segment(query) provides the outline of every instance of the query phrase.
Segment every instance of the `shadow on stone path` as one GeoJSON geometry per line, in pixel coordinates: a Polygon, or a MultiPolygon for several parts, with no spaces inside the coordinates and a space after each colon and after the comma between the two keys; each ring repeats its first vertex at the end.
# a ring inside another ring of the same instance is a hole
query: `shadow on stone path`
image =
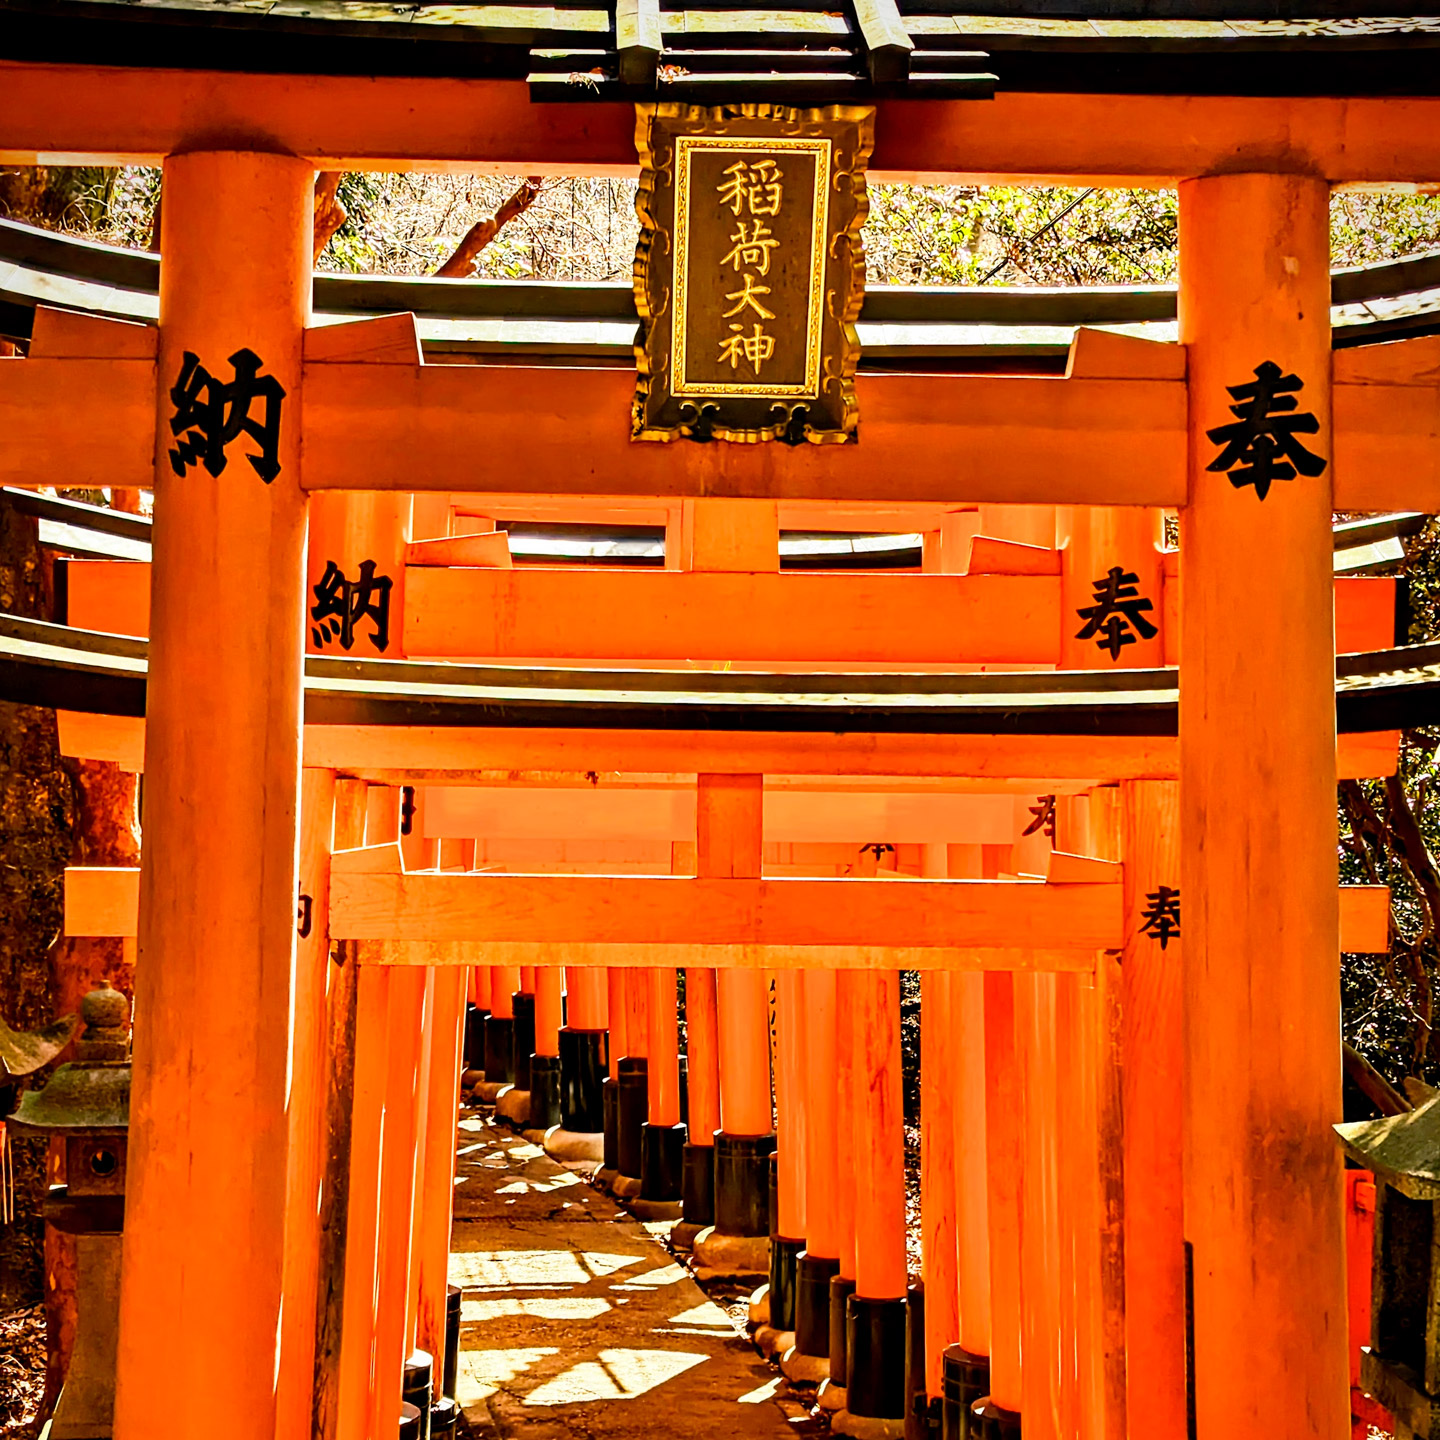
{"type": "Polygon", "coordinates": [[[781,1382],[727,1317],[644,1226],[529,1143],[468,1110],[460,1119],[450,1280],[463,1288],[461,1347],[457,1397],[472,1436],[541,1439],[576,1436],[620,1440],[644,1436],[777,1437],[811,1429],[790,1423],[776,1398],[781,1382]]]}

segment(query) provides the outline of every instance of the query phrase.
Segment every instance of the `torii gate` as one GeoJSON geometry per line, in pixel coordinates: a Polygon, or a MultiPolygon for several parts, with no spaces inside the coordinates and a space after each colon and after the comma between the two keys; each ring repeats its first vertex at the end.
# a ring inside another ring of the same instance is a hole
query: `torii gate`
{"type": "Polygon", "coordinates": [[[622,117],[581,105],[542,126],[496,82],[384,82],[367,87],[361,111],[348,82],[147,76],[5,66],[0,154],[166,156],[160,344],[138,337],[6,365],[0,379],[0,475],[13,483],[153,485],[156,493],[146,791],[147,860],[139,898],[143,969],[117,1434],[142,1433],[140,1374],[163,1339],[192,1386],[230,1395],[229,1433],[267,1437],[275,1429],[274,1366],[285,1238],[285,1082],[295,886],[306,492],[331,488],[495,488],[488,457],[505,457],[504,489],[885,501],[902,498],[1089,504],[1182,504],[1184,676],[1180,746],[1187,931],[1187,1217],[1194,1253],[1197,1430],[1335,1437],[1345,1423],[1338,1159],[1327,1131],[1338,1083],[1332,657],[1331,509],[1433,508],[1435,387],[1421,346],[1331,367],[1327,309],[1329,183],[1440,179],[1432,101],[1004,99],[985,117],[902,106],[875,160],[878,171],[1181,180],[1181,333],[1186,371],[1040,379],[871,377],[857,386],[867,433],[851,452],[633,450],[623,439],[625,389],[615,377],[487,370],[449,374],[306,351],[311,174],[317,160],[487,163],[538,147],[540,162],[626,167],[634,162],[622,117]],[[189,351],[214,368],[248,348],[287,392],[272,484],[250,474],[237,454],[223,480],[173,472],[170,393],[189,351]],[[1227,387],[1245,384],[1265,361],[1301,377],[1325,474],[1279,486],[1264,500],[1214,471],[1208,433],[1230,420],[1227,387]],[[207,1322],[216,1291],[250,1297],[220,1335],[207,1322]],[[220,113],[235,116],[252,151],[213,149],[220,113]],[[247,603],[220,636],[210,600],[247,603]],[[575,415],[595,416],[577,465],[575,415]],[[210,1110],[193,1115],[189,1087],[204,1084],[210,1110]]]}

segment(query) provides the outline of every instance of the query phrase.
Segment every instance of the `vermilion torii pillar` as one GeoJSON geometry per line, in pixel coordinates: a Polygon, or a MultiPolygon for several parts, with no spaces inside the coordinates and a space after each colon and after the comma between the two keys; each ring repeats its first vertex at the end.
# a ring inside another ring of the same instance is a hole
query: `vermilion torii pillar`
{"type": "Polygon", "coordinates": [[[198,151],[165,160],[155,467],[155,513],[139,947],[135,1049],[115,1436],[143,1440],[154,1433],[155,1357],[164,1354],[191,1394],[225,1395],[224,1406],[180,1406],[167,1423],[178,1436],[270,1439],[277,1433],[276,1354],[282,1302],[292,970],[295,962],[306,504],[299,482],[302,341],[309,307],[313,172],[309,162],[289,156],[198,151]],[[248,350],[285,392],[273,459],[279,472],[263,476],[247,459],[261,451],[247,434],[227,446],[224,465],[172,461],[175,387],[193,356],[221,384],[239,378],[248,350]]]}
{"type": "Polygon", "coordinates": [[[1331,371],[1328,186],[1304,175],[1232,174],[1187,181],[1180,186],[1180,336],[1189,348],[1189,506],[1182,512],[1181,889],[1186,1042],[1185,1227],[1193,1275],[1193,1385],[1199,1438],[1334,1440],[1348,1425],[1341,1159],[1329,1129],[1340,1113],[1336,794],[1332,560],[1331,371]]]}

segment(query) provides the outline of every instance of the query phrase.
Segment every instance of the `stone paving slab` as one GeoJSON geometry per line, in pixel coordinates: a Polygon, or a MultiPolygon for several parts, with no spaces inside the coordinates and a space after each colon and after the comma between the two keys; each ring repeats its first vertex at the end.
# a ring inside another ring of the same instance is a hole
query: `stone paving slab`
{"type": "Polygon", "coordinates": [[[795,1431],[776,1398],[782,1382],[649,1230],[540,1150],[476,1113],[464,1113],[460,1122],[450,1280],[463,1287],[461,1348],[457,1398],[473,1436],[544,1440],[575,1436],[604,1440],[665,1436],[779,1437],[795,1431]]]}

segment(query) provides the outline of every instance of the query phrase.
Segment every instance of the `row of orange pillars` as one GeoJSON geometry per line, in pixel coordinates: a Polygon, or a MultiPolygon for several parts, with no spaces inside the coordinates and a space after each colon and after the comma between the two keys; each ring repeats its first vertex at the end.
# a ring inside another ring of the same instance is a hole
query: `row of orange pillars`
{"type": "MultiPolygon", "coordinates": [[[[898,970],[482,967],[470,971],[465,1088],[565,1163],[600,1165],[598,1179],[643,1219],[675,1221],[670,1239],[700,1277],[767,1283],[750,1307],[758,1342],[795,1384],[814,1387],[835,1431],[860,1436],[1018,1437],[1027,1397],[1021,1366],[1022,1337],[1034,1372],[1053,1370],[1054,1425],[1026,1424],[1034,1436],[1107,1434],[1100,1417],[1104,1376],[1083,1373],[1103,1348],[1103,1319],[1076,1302],[1087,1286],[1101,1299],[1105,1205],[1095,1144],[1062,1088],[1055,1039],[1080,1024],[1079,976],[926,970],[921,977],[921,1278],[908,1270],[900,979],[898,970]],[[1027,1162],[1046,1178],[1028,1217],[1021,1214],[1020,1168],[1027,1162]],[[1040,1254],[1021,1253],[1026,1220],[1047,1237],[1040,1254]],[[1049,1103],[1021,1105],[1021,1086],[1049,1103]]],[[[925,872],[1000,876],[1016,863],[1011,846],[917,846],[925,872]]],[[[1183,1287],[1177,1221],[1172,1374],[1150,1374],[1146,1386],[1172,1384],[1179,1437],[1184,1434],[1183,1287]]],[[[856,874],[896,865],[895,847],[875,845],[861,855],[856,874]]]]}

